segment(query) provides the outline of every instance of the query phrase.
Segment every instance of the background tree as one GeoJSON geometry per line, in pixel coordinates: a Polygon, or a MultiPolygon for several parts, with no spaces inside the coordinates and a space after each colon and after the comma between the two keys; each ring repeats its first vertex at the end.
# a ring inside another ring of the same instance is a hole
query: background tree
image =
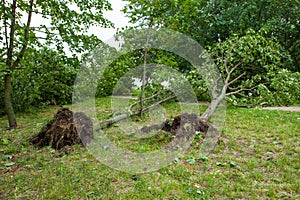
{"type": "Polygon", "coordinates": [[[248,1],[244,0],[216,0],[212,1],[208,0],[199,1],[187,0],[171,0],[165,1],[161,0],[151,1],[149,0],[141,1],[127,0],[131,3],[123,10],[131,18],[131,22],[139,24],[139,26],[144,26],[147,22],[148,16],[152,16],[154,22],[153,25],[157,27],[163,27],[182,32],[190,36],[198,42],[204,47],[211,46],[216,43],[225,41],[232,35],[237,34],[241,36],[246,35],[248,30],[251,29],[257,32],[259,31],[263,32],[265,37],[274,38],[279,42],[282,47],[288,51],[292,59],[292,65],[286,67],[294,71],[300,71],[299,59],[300,23],[300,2],[296,0],[278,1],[280,0],[252,0],[248,1]]]}
{"type": "MultiPolygon", "coordinates": [[[[290,90],[284,92],[289,99],[285,98],[277,84],[272,83],[281,72],[281,77],[285,77],[282,88],[286,88],[291,87],[291,81],[287,77],[288,73],[291,77],[297,77],[299,69],[298,59],[299,55],[299,38],[300,32],[299,19],[300,15],[299,8],[299,1],[295,0],[282,1],[272,0],[262,0],[240,1],[219,0],[213,1],[172,0],[166,1],[159,0],[153,1],[133,1],[129,0],[130,4],[123,10],[130,17],[132,22],[138,24],[139,27],[145,27],[149,19],[149,16],[153,16],[153,26],[173,29],[189,35],[203,46],[210,52],[223,75],[225,81],[228,74],[224,67],[225,57],[229,54],[229,64],[235,66],[242,61],[242,64],[230,74],[230,78],[239,77],[231,86],[225,89],[230,95],[231,102],[237,105],[243,104],[252,105],[262,104],[277,105],[284,105],[297,103],[297,93],[290,90]],[[254,86],[258,87],[250,91],[242,88],[253,88],[254,86]],[[238,89],[239,93],[233,93],[232,89],[238,89]]],[[[196,90],[196,93],[201,100],[206,100],[212,98],[207,92],[207,88],[202,77],[194,71],[188,63],[183,63],[182,70],[196,90]]],[[[299,87],[299,81],[295,81],[292,88],[299,87]]]]}
{"type": "Polygon", "coordinates": [[[4,78],[4,98],[5,110],[7,114],[10,127],[16,127],[17,124],[12,102],[11,94],[12,90],[12,78],[14,70],[21,69],[20,63],[22,60],[28,47],[35,48],[43,46],[54,46],[60,54],[64,54],[64,45],[69,45],[69,50],[73,53],[83,53],[101,42],[96,36],[86,34],[89,27],[93,25],[98,25],[104,27],[113,26],[110,22],[103,17],[103,10],[108,10],[112,8],[107,0],[85,0],[81,1],[71,0],[64,1],[52,0],[47,1],[39,0],[12,0],[14,1],[1,0],[0,9],[0,39],[2,44],[0,47],[0,58],[1,74],[4,78]],[[34,26],[32,24],[33,19],[38,19],[40,16],[45,23],[34,26]]]}

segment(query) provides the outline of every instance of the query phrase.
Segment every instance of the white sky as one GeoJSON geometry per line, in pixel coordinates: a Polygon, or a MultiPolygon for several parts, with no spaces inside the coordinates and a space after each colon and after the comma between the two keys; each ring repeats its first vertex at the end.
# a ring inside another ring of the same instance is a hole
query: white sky
{"type": "MultiPolygon", "coordinates": [[[[129,22],[129,18],[125,17],[125,14],[121,11],[127,3],[121,0],[107,0],[111,3],[113,11],[104,11],[103,15],[105,16],[103,17],[109,20],[113,23],[115,28],[111,28],[91,27],[88,32],[88,33],[93,34],[97,36],[104,42],[111,41],[110,39],[112,39],[118,28],[127,27],[125,26],[130,26],[129,22]]],[[[45,25],[50,24],[50,21],[46,19],[42,18],[42,16],[35,14],[33,14],[32,21],[32,26],[39,26],[43,24],[45,25]]],[[[22,17],[22,21],[26,22],[28,17],[26,14],[22,17]]],[[[42,33],[38,33],[37,35],[42,37],[43,35],[42,33]]],[[[66,48],[66,52],[70,52],[67,50],[66,48]]]]}
{"type": "Polygon", "coordinates": [[[111,3],[113,10],[111,11],[105,11],[104,13],[104,17],[109,20],[114,24],[115,28],[116,29],[110,28],[106,28],[92,27],[89,31],[89,32],[94,34],[99,37],[102,41],[106,41],[111,38],[113,37],[113,36],[116,32],[117,28],[125,27],[129,25],[129,19],[125,17],[125,16],[121,10],[126,4],[127,3],[121,0],[109,0],[110,4],[111,3]]]}

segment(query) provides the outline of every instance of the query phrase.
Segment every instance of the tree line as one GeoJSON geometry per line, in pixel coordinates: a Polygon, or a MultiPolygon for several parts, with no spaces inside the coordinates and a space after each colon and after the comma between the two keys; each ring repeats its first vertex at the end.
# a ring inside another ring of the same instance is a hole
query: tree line
{"type": "MultiPolygon", "coordinates": [[[[145,0],[141,1],[127,0],[128,4],[123,10],[135,26],[127,29],[152,28],[166,28],[186,34],[195,40],[208,51],[219,69],[225,81],[230,73],[229,85],[226,89],[227,94],[226,98],[234,105],[288,105],[300,103],[300,65],[299,61],[300,41],[300,4],[298,0],[253,0],[249,1],[209,0],[194,1],[190,0],[145,0]]],[[[103,10],[112,10],[109,2],[105,0],[85,0],[81,1],[69,0],[63,2],[56,0],[43,1],[37,0],[1,0],[0,7],[0,68],[0,96],[1,114],[7,114],[10,127],[17,127],[15,111],[23,111],[33,106],[39,106],[53,104],[65,104],[71,102],[72,88],[77,72],[83,59],[78,57],[76,53],[86,54],[102,42],[95,35],[87,35],[86,31],[92,25],[103,27],[113,27],[112,23],[103,17],[103,10]],[[36,16],[41,16],[50,23],[36,26],[31,23],[36,16]],[[66,55],[64,48],[67,44],[73,56],[66,55]]],[[[147,62],[152,63],[161,63],[180,71],[192,85],[199,100],[211,100],[212,97],[205,84],[203,77],[186,61],[180,57],[169,52],[150,48],[147,53],[147,62]]],[[[121,77],[128,71],[144,62],[144,50],[140,49],[129,53],[115,60],[105,72],[105,76],[99,83],[96,96],[109,96],[121,77]]],[[[157,85],[149,85],[145,94],[147,98],[160,89],[157,85]]]]}

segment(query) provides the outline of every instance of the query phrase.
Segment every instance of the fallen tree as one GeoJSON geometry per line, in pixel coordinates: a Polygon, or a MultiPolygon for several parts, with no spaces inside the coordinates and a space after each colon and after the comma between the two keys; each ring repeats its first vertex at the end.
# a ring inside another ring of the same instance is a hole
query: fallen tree
{"type": "MultiPolygon", "coordinates": [[[[172,96],[174,95],[167,97],[155,103],[143,108],[138,110],[139,111],[134,111],[132,110],[134,106],[140,105],[140,101],[137,102],[129,106],[129,112],[114,117],[110,119],[105,120],[101,122],[100,121],[100,125],[99,129],[102,128],[107,128],[113,124],[125,119],[135,116],[141,116],[141,112],[142,113],[146,112],[159,105],[172,99],[176,98],[176,96],[172,96]],[[129,114],[130,113],[132,114],[129,114]]],[[[155,97],[157,95],[153,95],[152,97],[146,98],[142,100],[144,102],[149,100],[155,97]]]]}

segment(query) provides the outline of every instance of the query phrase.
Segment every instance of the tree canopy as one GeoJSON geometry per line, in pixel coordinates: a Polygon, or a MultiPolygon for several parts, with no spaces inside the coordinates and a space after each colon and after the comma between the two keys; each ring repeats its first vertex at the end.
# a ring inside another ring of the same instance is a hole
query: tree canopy
{"type": "Polygon", "coordinates": [[[262,32],[266,38],[275,38],[284,49],[290,53],[292,58],[293,64],[287,67],[294,71],[300,71],[299,54],[300,30],[300,2],[296,0],[278,1],[280,0],[253,0],[249,1],[241,0],[213,0],[215,1],[205,0],[198,1],[190,0],[167,0],[169,1],[159,0],[154,1],[148,0],[141,1],[127,0],[130,2],[124,10],[131,19],[131,22],[140,24],[138,26],[146,26],[150,19],[154,26],[168,28],[179,31],[188,35],[200,43],[203,47],[210,46],[216,43],[225,41],[231,36],[237,34],[241,36],[246,35],[248,30],[251,29],[257,32],[262,32]]]}
{"type": "Polygon", "coordinates": [[[95,35],[87,35],[87,31],[90,26],[95,25],[103,27],[111,27],[113,24],[103,17],[103,10],[110,10],[111,6],[109,2],[105,0],[68,0],[64,1],[54,0],[45,1],[41,0],[11,0],[13,1],[2,0],[0,4],[0,38],[1,42],[0,49],[0,59],[1,75],[4,81],[4,99],[5,109],[8,116],[10,127],[16,127],[17,125],[11,98],[11,86],[13,71],[17,69],[22,70],[21,63],[28,47],[37,48],[44,46],[50,46],[55,48],[60,54],[64,54],[64,45],[68,45],[70,51],[74,53],[82,53],[99,44],[100,40],[95,35]],[[37,26],[33,24],[33,19],[40,20],[37,26]]]}
{"type": "MultiPolygon", "coordinates": [[[[154,28],[164,28],[180,32],[190,37],[196,41],[209,52],[225,80],[229,77],[234,83],[225,89],[230,95],[226,97],[234,104],[258,105],[264,104],[281,105],[294,104],[300,101],[299,94],[300,82],[299,78],[300,66],[299,60],[300,50],[300,4],[298,0],[253,0],[249,1],[241,0],[203,0],[199,1],[189,0],[145,0],[139,1],[127,0],[128,4],[122,9],[135,26],[127,29],[154,28]]],[[[0,87],[4,89],[0,93],[0,105],[4,107],[9,120],[10,127],[17,127],[14,107],[20,112],[27,107],[51,104],[62,104],[70,102],[72,93],[72,86],[81,61],[78,55],[87,53],[100,44],[107,46],[99,38],[92,34],[88,34],[88,29],[92,26],[98,26],[106,28],[113,27],[112,23],[103,17],[103,11],[112,9],[108,0],[68,0],[64,1],[54,0],[45,1],[39,0],[0,0],[0,87]],[[66,51],[71,53],[66,55],[66,51]]],[[[199,100],[211,100],[212,96],[209,92],[203,77],[194,70],[191,64],[183,58],[170,52],[162,50],[148,48],[145,57],[145,49],[141,49],[130,52],[114,60],[106,70],[97,87],[96,96],[106,96],[112,94],[121,77],[134,68],[145,63],[155,63],[168,66],[180,72],[191,84],[199,100]]],[[[161,88],[154,84],[148,83],[146,94],[150,97],[161,88]]],[[[133,43],[128,36],[128,41],[124,41],[124,45],[133,43]]],[[[127,92],[125,85],[121,85],[120,90],[127,92]]],[[[111,47],[108,53],[117,51],[111,47]]]]}

